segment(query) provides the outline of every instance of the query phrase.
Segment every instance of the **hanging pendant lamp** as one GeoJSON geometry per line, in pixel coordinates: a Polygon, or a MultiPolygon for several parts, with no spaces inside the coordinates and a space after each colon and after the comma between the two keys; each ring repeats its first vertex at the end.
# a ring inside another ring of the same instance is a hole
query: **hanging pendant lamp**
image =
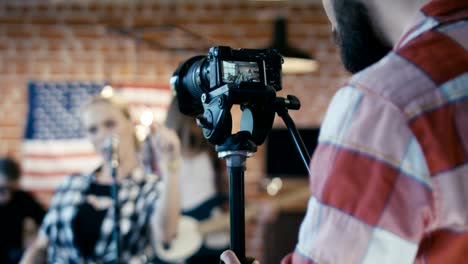
{"type": "Polygon", "coordinates": [[[292,46],[288,43],[287,36],[287,30],[286,19],[282,17],[279,17],[275,20],[273,34],[273,39],[272,43],[269,48],[274,48],[282,55],[284,59],[284,63],[282,69],[283,74],[301,74],[310,73],[318,70],[318,63],[311,55],[306,52],[292,46]]]}

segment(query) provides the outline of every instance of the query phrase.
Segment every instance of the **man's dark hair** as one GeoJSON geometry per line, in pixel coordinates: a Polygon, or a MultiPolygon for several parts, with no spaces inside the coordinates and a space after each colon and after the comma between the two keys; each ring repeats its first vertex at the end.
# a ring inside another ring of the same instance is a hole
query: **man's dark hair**
{"type": "Polygon", "coordinates": [[[4,174],[7,178],[9,180],[18,180],[20,176],[21,172],[21,170],[19,164],[13,159],[6,157],[8,158],[0,158],[0,173],[4,174]]]}

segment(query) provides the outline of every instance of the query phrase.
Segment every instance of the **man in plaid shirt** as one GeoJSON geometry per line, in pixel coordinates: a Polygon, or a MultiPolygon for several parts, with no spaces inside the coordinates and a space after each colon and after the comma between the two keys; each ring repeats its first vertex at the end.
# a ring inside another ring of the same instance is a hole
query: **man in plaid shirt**
{"type": "MultiPolygon", "coordinates": [[[[310,187],[312,192],[306,216],[302,223],[295,252],[284,258],[283,264],[335,263],[467,263],[464,259],[468,249],[468,0],[394,0],[390,1],[370,0],[323,0],[346,68],[355,74],[346,86],[337,92],[330,105],[321,129],[319,144],[311,163],[310,187]],[[388,54],[385,47],[394,47],[388,54]]],[[[222,259],[229,264],[238,263],[231,251],[223,253],[222,259]]]]}

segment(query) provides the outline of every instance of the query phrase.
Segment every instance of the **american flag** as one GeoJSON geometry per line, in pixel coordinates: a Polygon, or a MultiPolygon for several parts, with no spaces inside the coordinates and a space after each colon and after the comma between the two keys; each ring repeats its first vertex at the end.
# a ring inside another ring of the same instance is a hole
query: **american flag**
{"type": "MultiPolygon", "coordinates": [[[[90,143],[85,137],[85,132],[81,125],[78,113],[80,106],[91,97],[101,92],[108,84],[104,82],[30,82],[28,86],[29,96],[29,108],[26,125],[25,136],[23,146],[23,156],[22,167],[23,171],[22,184],[24,188],[38,194],[51,194],[64,177],[73,173],[87,172],[96,168],[101,162],[90,143]]],[[[143,113],[152,113],[155,122],[162,122],[166,116],[166,112],[172,96],[168,85],[143,86],[139,85],[112,85],[114,93],[125,100],[129,105],[133,120],[137,123],[143,113]]]]}

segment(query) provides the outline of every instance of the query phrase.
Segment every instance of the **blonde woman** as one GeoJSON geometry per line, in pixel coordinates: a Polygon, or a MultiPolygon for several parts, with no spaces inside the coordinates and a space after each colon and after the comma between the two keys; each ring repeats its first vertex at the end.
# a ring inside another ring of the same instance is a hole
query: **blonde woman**
{"type": "MultiPolygon", "coordinates": [[[[168,129],[161,127],[153,134],[149,142],[159,158],[159,170],[162,182],[154,175],[145,173],[139,155],[140,148],[134,133],[134,127],[126,105],[113,96],[109,98],[97,96],[84,106],[81,115],[82,122],[87,132],[88,137],[104,161],[109,152],[106,143],[112,136],[118,140],[118,155],[119,165],[116,171],[116,179],[118,183],[120,238],[120,263],[149,263],[154,255],[154,240],[161,242],[169,242],[175,235],[179,213],[178,169],[180,152],[180,144],[176,134],[168,129]]],[[[22,259],[22,263],[115,263],[118,259],[115,240],[112,236],[114,228],[114,213],[111,192],[112,177],[110,162],[103,162],[101,166],[88,175],[72,175],[58,188],[52,199],[51,205],[43,222],[38,238],[22,259]]]]}

